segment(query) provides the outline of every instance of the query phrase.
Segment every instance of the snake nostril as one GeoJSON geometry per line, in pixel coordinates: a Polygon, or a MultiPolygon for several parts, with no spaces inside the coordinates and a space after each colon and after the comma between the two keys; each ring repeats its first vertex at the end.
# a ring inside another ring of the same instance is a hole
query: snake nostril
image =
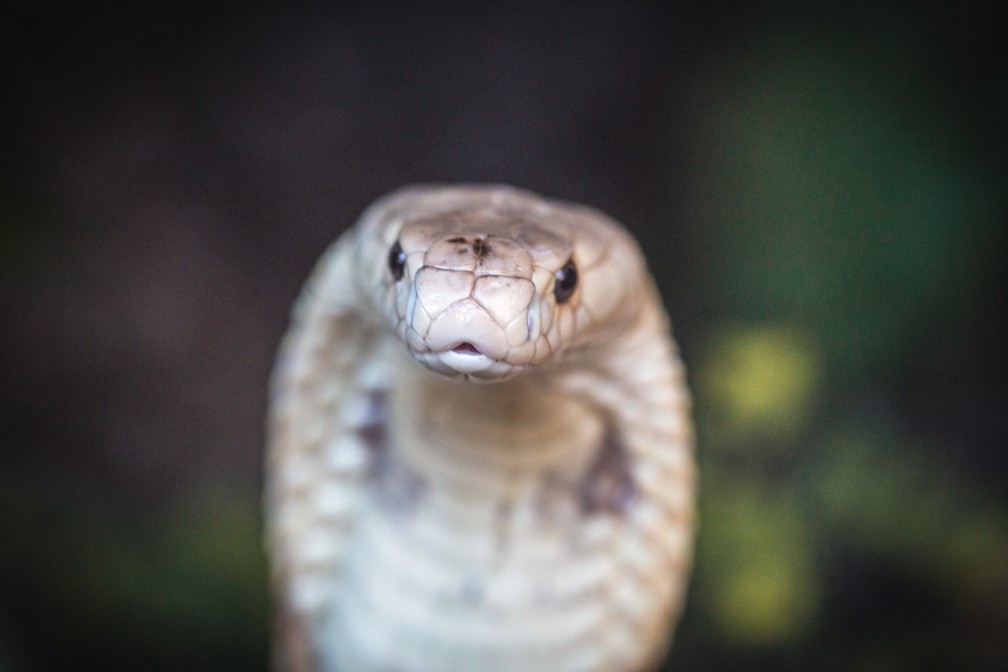
{"type": "Polygon", "coordinates": [[[479,355],[485,354],[478,348],[469,342],[464,342],[454,346],[451,350],[454,352],[462,354],[479,355]]]}

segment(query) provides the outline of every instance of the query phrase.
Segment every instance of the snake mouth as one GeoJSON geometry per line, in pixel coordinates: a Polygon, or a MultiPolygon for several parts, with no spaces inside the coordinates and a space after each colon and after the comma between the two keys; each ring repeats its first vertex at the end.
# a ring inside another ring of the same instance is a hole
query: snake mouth
{"type": "Polygon", "coordinates": [[[506,359],[493,357],[482,348],[469,341],[461,341],[446,349],[429,350],[422,352],[412,351],[413,357],[435,373],[450,377],[460,377],[468,381],[481,382],[501,381],[509,378],[522,368],[509,363],[506,359]]]}
{"type": "Polygon", "coordinates": [[[442,365],[455,373],[462,374],[476,374],[487,370],[495,364],[496,360],[471,342],[466,341],[457,344],[446,350],[437,353],[436,357],[442,365]]]}
{"type": "Polygon", "coordinates": [[[463,342],[450,349],[450,352],[466,355],[485,355],[484,352],[469,342],[463,342]]]}

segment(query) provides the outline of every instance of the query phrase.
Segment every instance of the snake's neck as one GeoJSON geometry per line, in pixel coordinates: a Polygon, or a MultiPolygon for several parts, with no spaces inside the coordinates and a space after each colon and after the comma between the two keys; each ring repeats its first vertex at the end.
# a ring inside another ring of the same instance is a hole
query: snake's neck
{"type": "Polygon", "coordinates": [[[489,384],[447,379],[417,367],[409,367],[410,372],[395,389],[390,399],[389,447],[398,459],[421,472],[436,485],[455,488],[463,476],[467,480],[478,474],[489,494],[505,495],[508,490],[532,487],[532,482],[560,478],[573,478],[586,469],[607,434],[607,422],[603,414],[587,400],[576,395],[560,395],[539,377],[525,377],[489,384]]]}
{"type": "MultiPolygon", "coordinates": [[[[630,464],[640,456],[624,441],[626,430],[673,413],[662,391],[671,389],[667,378],[682,375],[669,351],[663,315],[657,310],[643,310],[622,332],[604,341],[605,353],[584,348],[567,354],[558,364],[499,382],[481,383],[443,377],[415,363],[399,350],[396,382],[388,395],[387,457],[434,488],[470,488],[476,480],[488,498],[513,499],[562,484],[582,508],[600,505],[613,511],[622,505],[617,501],[588,504],[600,480],[606,497],[620,497],[630,464]]],[[[383,359],[394,359],[398,343],[381,353],[383,359]]]]}

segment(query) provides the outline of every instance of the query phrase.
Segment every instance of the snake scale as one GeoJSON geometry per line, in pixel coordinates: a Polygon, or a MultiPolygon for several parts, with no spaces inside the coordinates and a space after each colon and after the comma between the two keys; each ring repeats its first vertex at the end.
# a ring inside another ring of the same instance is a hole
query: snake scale
{"type": "Polygon", "coordinates": [[[521,189],[498,185],[419,186],[401,189],[377,201],[325,252],[295,305],[271,380],[265,494],[267,551],[277,606],[274,657],[277,669],[353,672],[564,671],[642,672],[660,665],[683,605],[693,546],[695,474],[689,392],[665,311],[637,244],[619,224],[589,207],[548,200],[521,189]]]}

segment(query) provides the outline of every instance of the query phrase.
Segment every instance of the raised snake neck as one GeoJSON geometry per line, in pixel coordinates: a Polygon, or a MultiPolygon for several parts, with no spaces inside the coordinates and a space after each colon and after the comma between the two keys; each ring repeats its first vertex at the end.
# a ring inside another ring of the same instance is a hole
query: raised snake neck
{"type": "Polygon", "coordinates": [[[411,187],[381,199],[326,252],[299,299],[272,378],[266,476],[266,545],[278,608],[274,658],[279,669],[354,671],[643,671],[661,661],[682,606],[692,551],[694,473],[688,391],[661,303],[637,246],[617,223],[588,208],[549,201],[507,186],[411,187]]]}

